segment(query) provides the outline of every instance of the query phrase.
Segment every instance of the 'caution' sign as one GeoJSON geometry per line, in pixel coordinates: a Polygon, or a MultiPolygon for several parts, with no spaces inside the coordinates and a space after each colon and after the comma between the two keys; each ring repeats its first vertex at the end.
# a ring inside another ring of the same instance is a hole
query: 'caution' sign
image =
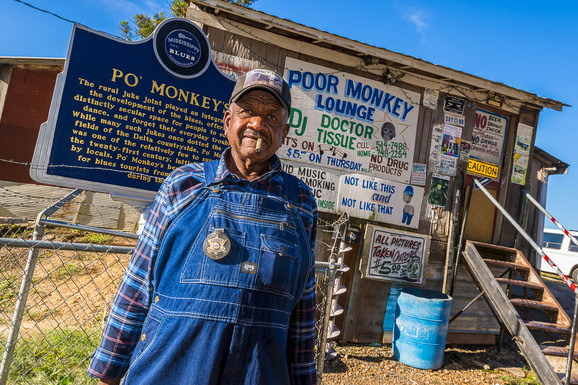
{"type": "Polygon", "coordinates": [[[468,173],[478,175],[492,179],[496,180],[498,176],[499,168],[498,166],[490,163],[483,162],[473,158],[469,158],[468,165],[468,170],[467,168],[468,173]]]}

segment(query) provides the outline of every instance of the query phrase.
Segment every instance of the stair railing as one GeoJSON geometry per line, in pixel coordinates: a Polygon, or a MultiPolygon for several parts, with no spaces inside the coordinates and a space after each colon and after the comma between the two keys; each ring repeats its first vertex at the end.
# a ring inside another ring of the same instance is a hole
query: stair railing
{"type": "MultiPolygon", "coordinates": [[[[575,294],[575,302],[574,311],[571,329],[571,333],[565,378],[565,385],[569,385],[571,374],[576,336],[578,308],[578,288],[560,269],[544,251],[524,230],[510,214],[497,201],[487,190],[477,178],[472,178],[464,213],[459,243],[453,271],[453,278],[451,284],[450,295],[453,295],[459,260],[464,243],[465,228],[467,220],[472,194],[474,187],[481,190],[486,196],[502,214],[517,230],[540,256],[549,263],[549,264],[575,294]]],[[[529,194],[525,191],[527,199],[531,202],[548,217],[578,246],[578,241],[557,221],[529,194]]]]}

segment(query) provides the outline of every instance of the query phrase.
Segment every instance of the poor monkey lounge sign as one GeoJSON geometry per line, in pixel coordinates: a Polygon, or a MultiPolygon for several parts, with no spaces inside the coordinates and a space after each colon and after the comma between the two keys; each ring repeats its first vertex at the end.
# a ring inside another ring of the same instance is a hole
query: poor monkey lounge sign
{"type": "Polygon", "coordinates": [[[223,75],[214,63],[209,44],[203,32],[193,23],[184,19],[169,19],[160,24],[153,35],[142,41],[128,42],[78,25],[74,26],[64,71],[58,76],[48,120],[41,128],[31,169],[31,176],[38,182],[127,195],[148,199],[152,198],[165,177],[174,169],[184,164],[217,159],[228,144],[222,129],[222,117],[235,82],[223,75]]]}

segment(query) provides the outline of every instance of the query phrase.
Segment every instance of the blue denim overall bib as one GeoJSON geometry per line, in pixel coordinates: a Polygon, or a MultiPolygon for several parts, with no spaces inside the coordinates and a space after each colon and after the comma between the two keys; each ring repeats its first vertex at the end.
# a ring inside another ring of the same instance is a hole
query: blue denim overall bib
{"type": "Polygon", "coordinates": [[[298,201],[296,190],[285,175],[285,198],[230,190],[226,184],[210,184],[214,179],[218,162],[205,163],[205,185],[194,200],[170,224],[163,238],[153,270],[152,282],[155,289],[148,314],[144,323],[141,339],[135,348],[124,385],[166,384],[289,384],[286,349],[289,318],[294,307],[301,297],[312,258],[309,239],[294,203],[298,201]],[[227,255],[221,259],[210,258],[206,252],[206,239],[216,232],[228,241],[230,247],[227,255]]]}

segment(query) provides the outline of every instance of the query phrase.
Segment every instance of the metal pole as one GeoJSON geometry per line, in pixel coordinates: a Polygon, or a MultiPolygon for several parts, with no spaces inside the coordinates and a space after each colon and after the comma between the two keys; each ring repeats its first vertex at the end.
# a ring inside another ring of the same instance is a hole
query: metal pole
{"type": "MultiPolygon", "coordinates": [[[[527,226],[527,211],[526,213],[527,207],[527,202],[526,195],[522,195],[521,200],[521,206],[519,220],[518,222],[522,224],[524,228],[527,226]]],[[[518,249],[519,247],[519,241],[520,241],[518,232],[516,232],[514,244],[514,248],[518,249]]]]}
{"type": "Polygon", "coordinates": [[[470,307],[479,299],[485,294],[485,291],[481,291],[477,296],[473,298],[470,302],[459,311],[448,321],[448,325],[450,324],[470,307]]]}
{"type": "Polygon", "coordinates": [[[47,249],[71,251],[86,251],[102,253],[109,253],[126,254],[131,253],[135,247],[106,245],[101,245],[81,243],[59,242],[35,240],[12,239],[8,238],[0,238],[0,246],[39,249],[47,249]]]}
{"type": "Polygon", "coordinates": [[[329,259],[329,265],[327,271],[327,279],[325,284],[327,288],[326,293],[326,300],[323,317],[321,332],[320,346],[318,348],[318,352],[317,375],[318,385],[321,385],[326,351],[327,337],[331,310],[336,268],[336,250],[337,244],[340,234],[340,224],[334,225],[334,229],[337,233],[334,239],[334,241],[329,259]]]}
{"type": "Polygon", "coordinates": [[[459,207],[460,197],[460,189],[456,190],[456,195],[454,203],[453,210],[450,222],[448,238],[448,243],[446,255],[445,269],[444,280],[442,286],[443,289],[442,292],[447,295],[447,291],[449,282],[449,267],[452,266],[455,261],[452,261],[453,252],[455,242],[456,234],[456,230],[455,228],[457,223],[459,207]]]}
{"type": "MultiPolygon", "coordinates": [[[[39,252],[39,248],[33,247],[29,252],[18,296],[13,315],[5,348],[0,367],[0,385],[5,385],[7,381],[10,368],[23,317],[30,288],[32,281],[39,252]]],[[[54,204],[50,206],[38,214],[32,240],[36,241],[41,240],[44,234],[45,227],[41,222],[43,217],[51,215],[66,203],[80,194],[83,190],[78,189],[73,191],[54,204]]]]}
{"type": "Polygon", "coordinates": [[[64,228],[68,228],[81,231],[86,231],[93,232],[115,236],[134,239],[138,239],[139,235],[137,234],[118,231],[88,226],[68,223],[60,221],[48,220],[41,220],[40,223],[48,227],[53,226],[64,228]]]}
{"type": "Polygon", "coordinates": [[[574,346],[576,338],[577,317],[578,313],[578,296],[575,296],[575,302],[573,318],[571,330],[571,336],[570,340],[569,351],[565,376],[565,385],[569,385],[570,383],[572,369],[574,350],[574,346]]]}
{"type": "Polygon", "coordinates": [[[455,259],[453,275],[452,279],[450,292],[450,296],[453,297],[453,296],[459,263],[460,256],[463,245],[463,241],[464,237],[466,224],[468,216],[470,203],[471,203],[472,192],[474,187],[474,183],[475,179],[472,178],[466,202],[465,211],[464,215],[462,219],[462,225],[461,229],[460,236],[456,258],[455,259]]]}
{"type": "Polygon", "coordinates": [[[569,237],[572,242],[576,245],[578,245],[578,240],[568,232],[568,230],[563,227],[551,214],[547,212],[545,208],[538,202],[537,202],[527,191],[525,196],[526,196],[529,201],[531,202],[543,213],[561,230],[562,230],[567,237],[569,237]]]}

